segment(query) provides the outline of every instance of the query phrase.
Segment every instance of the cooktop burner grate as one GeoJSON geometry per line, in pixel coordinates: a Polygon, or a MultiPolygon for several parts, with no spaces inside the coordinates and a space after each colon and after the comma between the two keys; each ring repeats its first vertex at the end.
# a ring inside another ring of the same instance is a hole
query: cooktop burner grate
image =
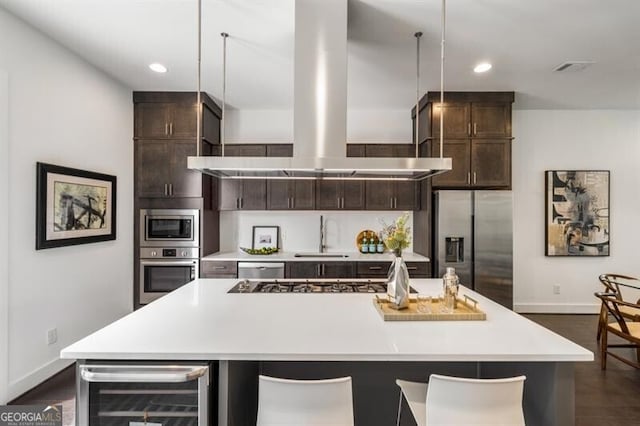
{"type": "MultiPolygon", "coordinates": [[[[386,293],[387,289],[386,279],[351,279],[343,280],[333,279],[329,280],[313,279],[275,279],[262,281],[256,280],[244,280],[237,283],[233,288],[229,290],[229,293],[386,293]]],[[[411,288],[410,291],[416,293],[415,289],[411,288]]]]}

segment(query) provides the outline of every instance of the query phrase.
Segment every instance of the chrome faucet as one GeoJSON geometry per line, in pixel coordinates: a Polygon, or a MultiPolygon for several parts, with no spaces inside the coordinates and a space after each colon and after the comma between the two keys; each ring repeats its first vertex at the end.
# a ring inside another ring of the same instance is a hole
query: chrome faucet
{"type": "Polygon", "coordinates": [[[325,238],[324,231],[324,222],[322,214],[320,217],[320,224],[319,253],[323,253],[326,246],[325,247],[324,238],[325,238]]]}

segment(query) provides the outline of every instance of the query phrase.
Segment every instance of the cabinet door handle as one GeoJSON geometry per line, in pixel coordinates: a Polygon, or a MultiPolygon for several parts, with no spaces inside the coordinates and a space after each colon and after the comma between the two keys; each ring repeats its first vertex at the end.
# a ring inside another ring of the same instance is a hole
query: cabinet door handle
{"type": "Polygon", "coordinates": [[[467,175],[467,184],[470,184],[471,182],[471,172],[468,172],[467,175]]]}
{"type": "Polygon", "coordinates": [[[477,135],[477,123],[474,122],[473,127],[473,134],[476,135],[477,135]]]}
{"type": "Polygon", "coordinates": [[[289,198],[291,199],[291,207],[289,208],[294,209],[295,203],[295,198],[293,197],[289,198]]]}
{"type": "Polygon", "coordinates": [[[242,196],[239,200],[240,208],[243,209],[244,205],[243,199],[242,196]]]}
{"type": "Polygon", "coordinates": [[[225,266],[213,266],[212,269],[215,270],[224,270],[228,268],[225,266]]]}
{"type": "Polygon", "coordinates": [[[239,199],[240,198],[236,198],[236,209],[239,209],[240,208],[239,199]]]}
{"type": "Polygon", "coordinates": [[[469,121],[468,126],[468,135],[471,136],[471,124],[469,121]]]}
{"type": "Polygon", "coordinates": [[[477,182],[477,177],[476,172],[473,172],[473,183],[476,184],[477,182]]]}
{"type": "Polygon", "coordinates": [[[169,123],[165,123],[165,135],[167,135],[168,137],[169,133],[169,123]]]}
{"type": "Polygon", "coordinates": [[[168,185],[166,182],[164,185],[164,195],[166,196],[170,195],[168,193],[168,185]]]}
{"type": "Polygon", "coordinates": [[[409,267],[408,265],[407,270],[411,271],[412,270],[417,270],[418,268],[414,266],[413,267],[409,267]]]}
{"type": "Polygon", "coordinates": [[[321,264],[321,273],[323,277],[325,274],[325,269],[326,265],[325,264],[321,264]]]}
{"type": "Polygon", "coordinates": [[[321,275],[321,271],[320,266],[322,265],[318,264],[316,267],[316,273],[319,278],[321,275]]]}
{"type": "Polygon", "coordinates": [[[169,195],[172,196],[173,196],[173,185],[171,182],[169,185],[169,195]]]}
{"type": "Polygon", "coordinates": [[[383,268],[380,266],[371,266],[370,265],[369,270],[380,270],[383,268]]]}
{"type": "Polygon", "coordinates": [[[390,200],[390,208],[393,209],[393,197],[391,197],[390,200]]]}
{"type": "Polygon", "coordinates": [[[169,123],[169,134],[172,135],[173,135],[173,123],[171,123],[173,122],[169,123]]]}

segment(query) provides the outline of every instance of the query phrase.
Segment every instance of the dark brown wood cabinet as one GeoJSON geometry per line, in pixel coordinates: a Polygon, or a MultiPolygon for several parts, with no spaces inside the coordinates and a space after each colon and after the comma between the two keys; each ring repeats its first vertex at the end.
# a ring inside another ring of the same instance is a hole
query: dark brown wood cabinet
{"type": "Polygon", "coordinates": [[[266,202],[268,210],[313,210],[315,207],[315,181],[311,180],[267,180],[267,198],[266,202]]]}
{"type": "Polygon", "coordinates": [[[202,141],[196,141],[197,113],[196,94],[188,92],[133,92],[134,108],[134,175],[135,195],[139,198],[177,198],[204,197],[203,188],[211,186],[202,183],[209,178],[187,168],[187,157],[197,155],[199,142],[204,152],[210,150],[212,145],[219,143],[219,132],[220,110],[217,106],[206,94],[202,94],[202,141]]]}
{"type": "Polygon", "coordinates": [[[366,210],[414,210],[418,204],[418,191],[416,183],[411,181],[366,181],[365,185],[366,197],[366,210]]]}
{"type": "MultiPolygon", "coordinates": [[[[444,157],[452,157],[452,171],[431,178],[434,188],[466,189],[473,188],[509,189],[511,185],[511,152],[512,134],[511,115],[514,92],[446,92],[444,108],[440,108],[440,96],[438,92],[429,92],[420,102],[421,114],[431,117],[427,127],[420,118],[420,125],[425,127],[425,132],[429,132],[431,145],[431,155],[437,158],[440,154],[440,113],[444,110],[444,140],[443,153],[444,157]]],[[[415,123],[415,107],[411,112],[415,123]]]]}
{"type": "MultiPolygon", "coordinates": [[[[357,262],[357,278],[385,278],[387,275],[392,262],[357,262]]],[[[429,278],[429,262],[406,262],[408,271],[411,278],[429,278]]]]}
{"type": "Polygon", "coordinates": [[[315,208],[319,210],[363,210],[365,207],[365,186],[364,181],[350,180],[318,180],[316,183],[316,201],[315,208]]]}
{"type": "MultiPolygon", "coordinates": [[[[266,180],[260,179],[250,179],[246,180],[230,179],[219,179],[219,209],[224,211],[229,210],[266,210],[266,195],[267,185],[266,180]]],[[[266,157],[267,149],[264,144],[227,144],[224,148],[225,156],[244,157],[242,156],[257,157],[266,157]]]]}
{"type": "MultiPolygon", "coordinates": [[[[187,139],[196,137],[197,129],[197,95],[193,92],[133,92],[134,108],[134,139],[187,139]]],[[[201,97],[202,105],[201,135],[203,139],[212,143],[219,143],[219,121],[221,114],[221,110],[207,94],[203,93],[201,97]]]]}
{"type": "MultiPolygon", "coordinates": [[[[460,188],[509,188],[511,184],[511,139],[467,139],[465,140],[444,140],[444,157],[452,157],[452,171],[432,177],[432,182],[435,187],[460,188]]],[[[439,156],[439,143],[436,139],[433,144],[433,156],[439,156]]]]}
{"type": "Polygon", "coordinates": [[[207,261],[209,260],[200,262],[200,278],[237,278],[238,273],[237,268],[237,261],[207,261]]]}
{"type": "Polygon", "coordinates": [[[196,146],[193,140],[137,140],[134,147],[136,186],[136,196],[141,198],[184,197],[202,197],[202,173],[187,169],[187,157],[196,155],[196,146]]]}
{"type": "Polygon", "coordinates": [[[286,262],[286,278],[356,278],[356,266],[355,262],[286,262]]]}

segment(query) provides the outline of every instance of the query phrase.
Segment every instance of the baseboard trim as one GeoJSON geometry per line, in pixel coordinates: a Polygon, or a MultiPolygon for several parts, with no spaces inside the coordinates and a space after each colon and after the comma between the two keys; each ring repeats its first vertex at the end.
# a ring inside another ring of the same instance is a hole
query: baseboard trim
{"type": "Polygon", "coordinates": [[[55,359],[14,381],[9,383],[8,390],[8,401],[14,400],[25,393],[37,386],[69,366],[76,361],[71,360],[55,359]]]}
{"type": "Polygon", "coordinates": [[[597,314],[600,310],[600,304],[535,304],[537,303],[528,304],[524,303],[520,304],[516,303],[514,306],[514,311],[520,313],[560,314],[597,314]]]}

